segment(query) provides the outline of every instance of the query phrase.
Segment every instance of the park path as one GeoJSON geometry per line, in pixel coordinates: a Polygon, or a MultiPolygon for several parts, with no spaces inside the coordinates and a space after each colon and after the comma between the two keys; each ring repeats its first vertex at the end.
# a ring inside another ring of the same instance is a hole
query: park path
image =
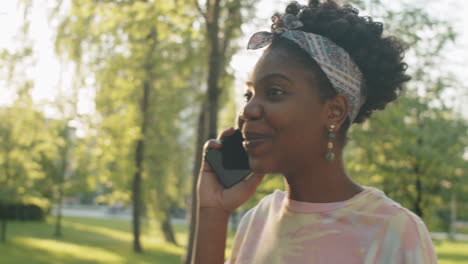
{"type": "MultiPolygon", "coordinates": [[[[91,207],[77,206],[78,207],[72,206],[74,207],[66,207],[62,208],[62,215],[65,216],[86,217],[89,218],[105,218],[103,219],[109,218],[131,220],[131,211],[126,209],[116,210],[106,206],[89,206],[91,207]]],[[[53,210],[53,215],[56,215],[56,207],[53,210]]]]}
{"type": "MultiPolygon", "coordinates": [[[[119,219],[131,221],[132,216],[130,208],[124,208],[118,209],[107,206],[72,206],[68,207],[62,207],[62,216],[83,217],[89,218],[112,219],[119,219]]],[[[177,224],[181,223],[186,223],[186,219],[176,218],[171,218],[172,222],[177,224]]],[[[55,206],[52,210],[52,214],[55,216],[57,212],[55,206]]]]}

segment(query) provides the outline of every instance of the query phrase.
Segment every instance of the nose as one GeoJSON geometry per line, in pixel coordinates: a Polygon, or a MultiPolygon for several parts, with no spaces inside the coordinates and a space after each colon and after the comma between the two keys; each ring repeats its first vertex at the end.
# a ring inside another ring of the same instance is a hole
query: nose
{"type": "Polygon", "coordinates": [[[244,122],[248,120],[251,121],[262,119],[264,112],[263,106],[256,101],[255,102],[253,97],[244,107],[240,112],[238,118],[238,124],[240,128],[244,122]]]}

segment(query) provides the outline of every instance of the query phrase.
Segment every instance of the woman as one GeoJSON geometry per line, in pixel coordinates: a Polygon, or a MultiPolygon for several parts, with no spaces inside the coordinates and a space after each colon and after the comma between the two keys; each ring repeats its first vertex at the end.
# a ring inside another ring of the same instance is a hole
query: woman
{"type": "MultiPolygon", "coordinates": [[[[246,103],[239,117],[239,125],[245,139],[243,145],[249,155],[249,163],[254,175],[229,189],[223,189],[207,162],[203,161],[198,188],[198,227],[195,250],[195,263],[223,263],[228,219],[231,213],[250,198],[266,173],[279,173],[285,176],[286,191],[277,190],[263,199],[243,216],[234,239],[231,257],[226,263],[234,264],[297,263],[437,263],[436,256],[426,227],[419,217],[387,197],[378,189],[359,185],[350,178],[343,165],[343,150],[349,125],[363,122],[375,110],[384,108],[387,103],[396,99],[404,83],[410,79],[405,73],[407,66],[403,61],[403,47],[395,37],[382,37],[383,25],[367,17],[359,17],[357,10],[349,6],[340,6],[333,1],[310,1],[307,7],[294,2],[289,4],[284,15],[274,14],[271,32],[259,32],[253,35],[248,45],[249,50],[268,46],[256,65],[247,84],[246,103]]],[[[208,140],[203,150],[221,147],[220,139],[234,132],[232,127],[222,132],[217,140],[208,140]]]]}

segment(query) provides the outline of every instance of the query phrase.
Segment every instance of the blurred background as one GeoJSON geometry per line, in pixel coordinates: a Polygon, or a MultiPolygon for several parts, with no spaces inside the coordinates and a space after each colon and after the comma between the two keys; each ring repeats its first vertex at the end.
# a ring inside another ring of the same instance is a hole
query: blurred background
{"type": "MultiPolygon", "coordinates": [[[[236,125],[236,116],[243,105],[244,82],[262,51],[246,51],[246,42],[255,31],[269,30],[271,14],[283,10],[290,1],[276,0],[79,0],[0,0],[0,263],[188,263],[195,222],[191,219],[194,187],[200,164],[202,144],[225,128],[236,125]]],[[[468,96],[466,64],[468,60],[468,1],[442,0],[353,0],[341,2],[354,4],[364,14],[384,23],[387,34],[395,34],[409,45],[406,57],[412,79],[401,98],[363,124],[351,127],[345,160],[349,174],[361,184],[380,188],[390,197],[422,217],[431,232],[441,264],[468,263],[468,96]]],[[[267,175],[255,196],[231,217],[226,257],[230,255],[230,245],[240,216],[267,194],[284,187],[281,175],[267,175]]]]}

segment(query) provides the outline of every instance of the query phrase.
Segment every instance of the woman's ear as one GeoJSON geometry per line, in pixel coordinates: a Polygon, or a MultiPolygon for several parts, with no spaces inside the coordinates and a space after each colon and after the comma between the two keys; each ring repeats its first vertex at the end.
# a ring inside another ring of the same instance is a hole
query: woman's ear
{"type": "Polygon", "coordinates": [[[329,99],[325,102],[325,106],[326,124],[328,128],[331,125],[335,125],[335,131],[339,131],[342,125],[346,119],[348,115],[349,109],[346,96],[343,94],[337,94],[333,99],[329,99]]]}

